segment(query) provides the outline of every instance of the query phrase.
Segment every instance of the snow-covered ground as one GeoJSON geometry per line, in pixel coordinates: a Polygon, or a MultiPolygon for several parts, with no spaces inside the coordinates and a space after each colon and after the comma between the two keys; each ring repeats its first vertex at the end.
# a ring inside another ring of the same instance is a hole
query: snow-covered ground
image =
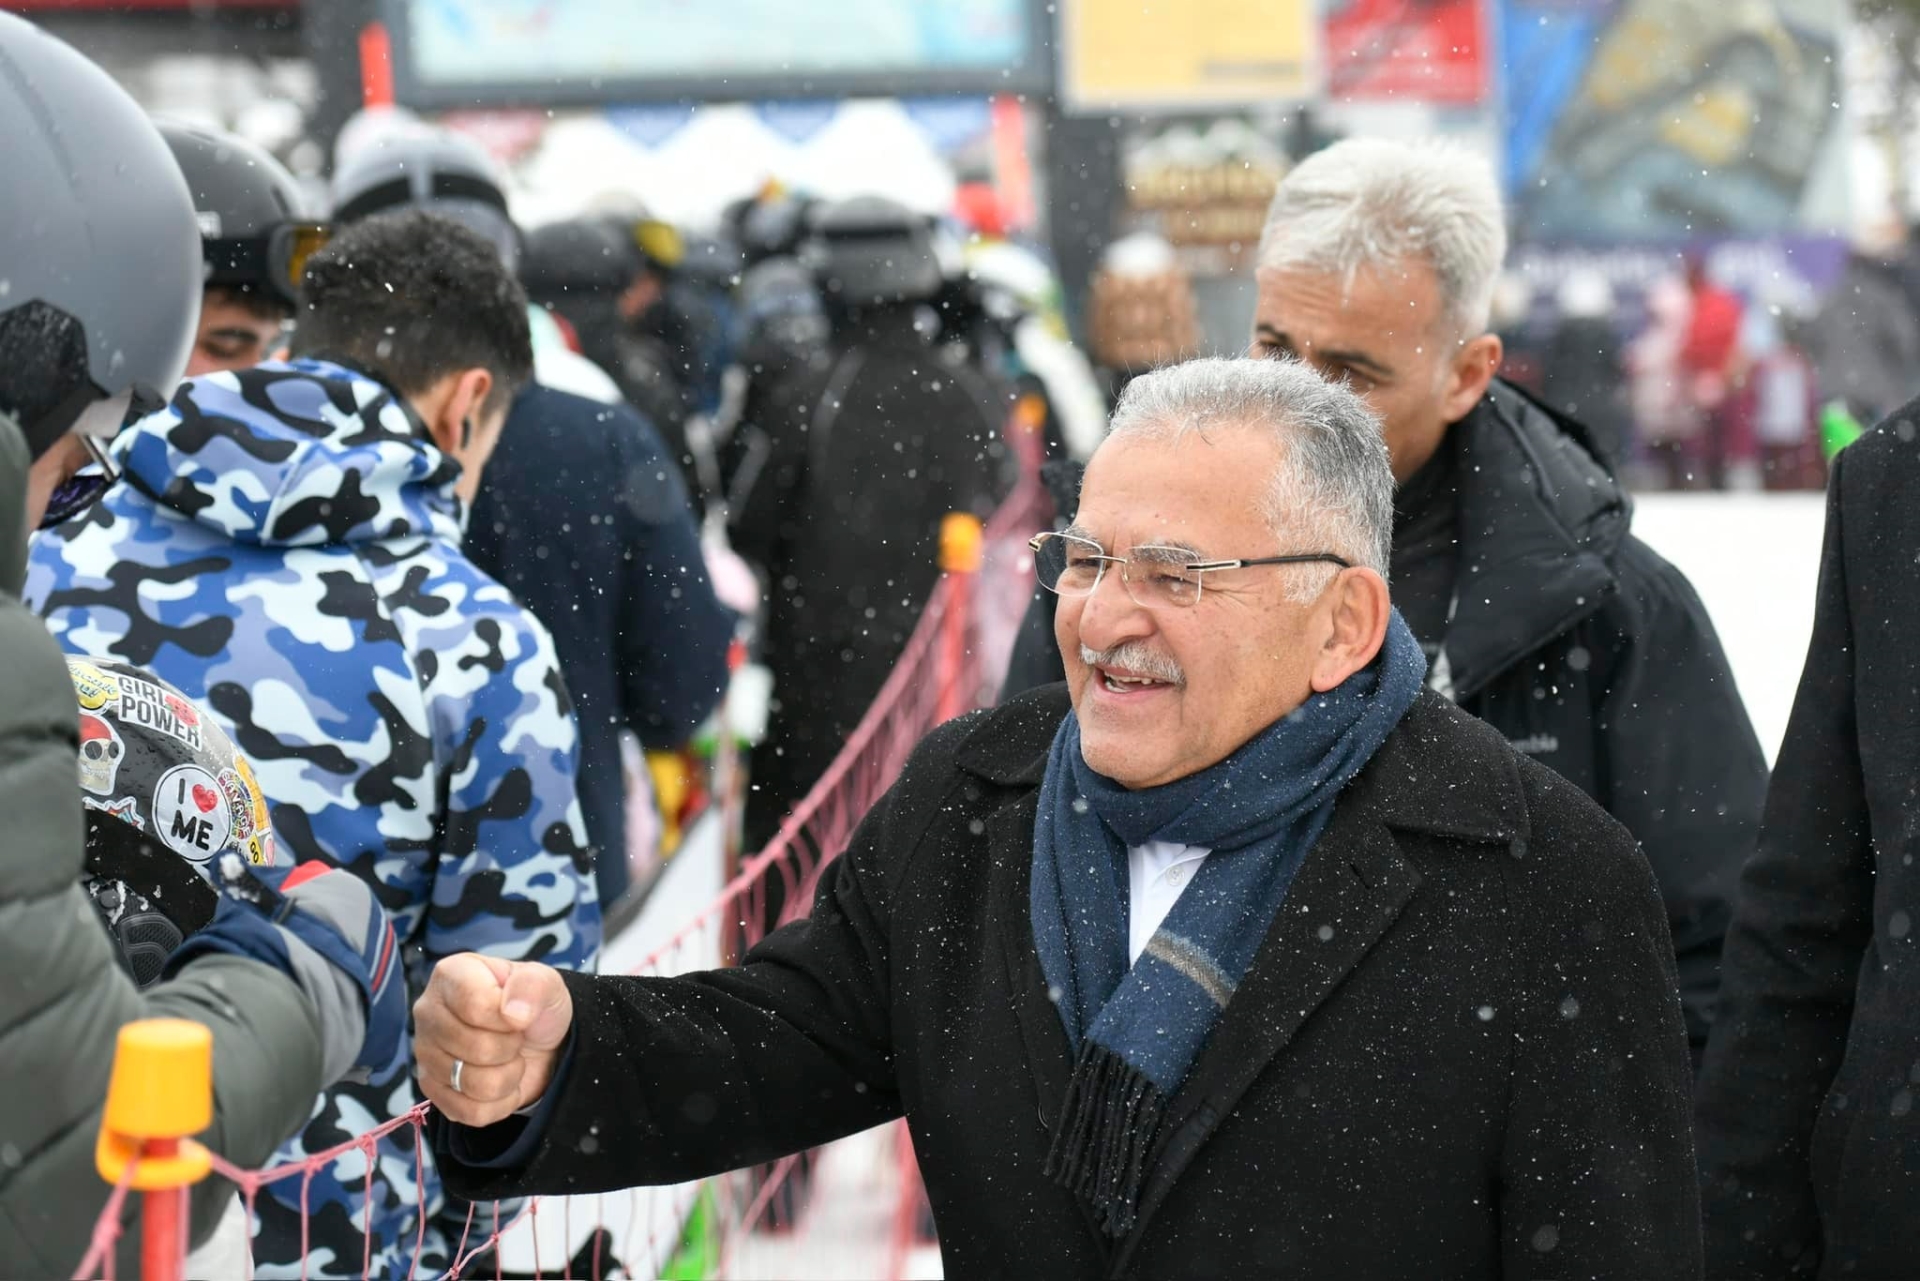
{"type": "Polygon", "coordinates": [[[1819,494],[1653,494],[1637,497],[1633,531],[1688,575],[1714,620],[1761,743],[1771,762],[1783,737],[1810,637],[1823,524],[1824,496],[1819,494]]]}

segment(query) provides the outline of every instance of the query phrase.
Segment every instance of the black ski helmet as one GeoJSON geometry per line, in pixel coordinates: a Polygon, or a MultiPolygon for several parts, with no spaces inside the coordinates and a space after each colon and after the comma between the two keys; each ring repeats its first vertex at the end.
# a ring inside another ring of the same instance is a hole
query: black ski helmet
{"type": "Polygon", "coordinates": [[[262,148],[230,134],[178,122],[159,121],[159,129],[187,181],[200,230],[206,284],[227,286],[262,296],[291,310],[297,308],[299,283],[307,258],[327,242],[325,224],[305,216],[305,200],[297,180],[280,162],[262,148]]]}
{"type": "Polygon", "coordinates": [[[197,324],[202,288],[201,249],[192,203],[178,167],[156,129],[129,95],[93,62],[23,19],[0,12],[0,236],[0,412],[15,418],[36,458],[84,418],[88,434],[110,435],[130,409],[158,408],[170,397],[185,368],[197,324]]]}
{"type": "Polygon", "coordinates": [[[894,201],[880,197],[863,196],[812,206],[807,215],[807,233],[798,255],[802,263],[813,270],[826,292],[847,306],[931,300],[940,291],[944,278],[932,232],[932,220],[894,201]]]}
{"type": "Polygon", "coordinates": [[[233,878],[218,865],[229,854],[249,866],[271,866],[279,858],[264,796],[249,762],[191,700],[152,674],[114,661],[69,657],[68,667],[80,713],[78,776],[86,818],[85,884],[117,945],[122,962],[142,987],[154,980],[178,942],[210,921],[217,902],[215,877],[233,878]]]}
{"type": "Polygon", "coordinates": [[[629,287],[646,266],[638,247],[610,219],[582,217],[542,225],[525,233],[519,275],[531,300],[547,305],[583,297],[618,295],[629,287]]]}

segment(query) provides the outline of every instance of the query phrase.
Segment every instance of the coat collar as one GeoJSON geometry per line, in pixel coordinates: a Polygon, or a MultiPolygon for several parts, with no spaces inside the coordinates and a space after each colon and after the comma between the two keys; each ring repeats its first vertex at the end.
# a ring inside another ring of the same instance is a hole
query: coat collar
{"type": "MultiPolygon", "coordinates": [[[[1351,808],[1363,797],[1374,820],[1388,827],[1494,842],[1507,842],[1525,821],[1520,785],[1505,742],[1491,730],[1454,709],[1440,696],[1424,692],[1341,799],[1341,808],[1351,808]]],[[[1065,684],[1055,684],[1026,693],[995,710],[962,744],[955,758],[960,769],[992,783],[1011,788],[1037,788],[1043,780],[1049,748],[1070,703],[1065,684]]]]}
{"type": "Polygon", "coordinates": [[[1459,454],[1457,508],[1459,555],[1453,612],[1445,635],[1444,656],[1454,698],[1469,698],[1525,656],[1600,608],[1617,583],[1610,561],[1630,525],[1630,507],[1616,480],[1594,451],[1580,425],[1541,406],[1510,385],[1496,382],[1474,411],[1451,428],[1459,454]]]}
{"type": "MultiPolygon", "coordinates": [[[[1249,971],[1165,1115],[1132,1234],[1116,1243],[1103,1236],[1088,1213],[1087,1230],[1110,1259],[1110,1275],[1121,1274],[1178,1179],[1248,1089],[1396,921],[1423,881],[1419,869],[1403,852],[1395,832],[1429,832],[1475,842],[1504,844],[1523,855],[1529,833],[1518,766],[1500,735],[1432,693],[1423,693],[1367,766],[1342,794],[1327,828],[1309,854],[1249,971]]],[[[958,767],[1013,792],[987,822],[992,935],[1007,979],[1040,1125],[1049,1131],[1057,1120],[1071,1068],[1067,1040],[1046,990],[1032,939],[1028,906],[1037,792],[1054,732],[1069,706],[1064,684],[1026,694],[989,715],[960,747],[958,767]]]]}

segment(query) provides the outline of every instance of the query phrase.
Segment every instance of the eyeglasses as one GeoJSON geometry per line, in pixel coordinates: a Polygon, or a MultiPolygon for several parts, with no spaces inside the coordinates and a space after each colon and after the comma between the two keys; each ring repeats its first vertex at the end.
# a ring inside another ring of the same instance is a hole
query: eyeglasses
{"type": "Polygon", "coordinates": [[[1143,608],[1192,607],[1201,599],[1205,573],[1268,565],[1327,563],[1351,569],[1351,562],[1330,552],[1256,558],[1197,560],[1190,549],[1164,546],[1136,546],[1127,557],[1110,556],[1097,542],[1069,534],[1048,532],[1035,535],[1028,543],[1034,554],[1034,569],[1041,586],[1061,596],[1075,598],[1092,595],[1109,565],[1118,566],[1127,595],[1143,608]]]}
{"type": "Polygon", "coordinates": [[[79,437],[90,458],[92,464],[54,488],[38,528],[49,529],[77,516],[93,505],[118,478],[118,471],[100,442],[93,436],[83,435],[79,437]]]}

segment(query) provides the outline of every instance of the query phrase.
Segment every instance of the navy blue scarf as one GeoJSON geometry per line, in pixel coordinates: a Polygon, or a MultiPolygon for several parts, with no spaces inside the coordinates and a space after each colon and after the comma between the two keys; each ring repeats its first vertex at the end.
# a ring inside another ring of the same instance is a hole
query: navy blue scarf
{"type": "Polygon", "coordinates": [[[1385,740],[1423,688],[1427,665],[1417,642],[1396,609],[1377,661],[1328,693],[1316,695],[1209,769],[1162,786],[1130,791],[1086,766],[1077,718],[1069,711],[1053,742],[1038,801],[1029,910],[1043,972],[1077,1058],[1046,1172],[1091,1203],[1107,1232],[1118,1237],[1130,1230],[1155,1130],[1264,939],[1295,874],[1331,816],[1336,798],[1385,740]],[[1152,841],[1172,842],[1212,851],[1131,968],[1128,955],[1128,849],[1152,841]]]}

